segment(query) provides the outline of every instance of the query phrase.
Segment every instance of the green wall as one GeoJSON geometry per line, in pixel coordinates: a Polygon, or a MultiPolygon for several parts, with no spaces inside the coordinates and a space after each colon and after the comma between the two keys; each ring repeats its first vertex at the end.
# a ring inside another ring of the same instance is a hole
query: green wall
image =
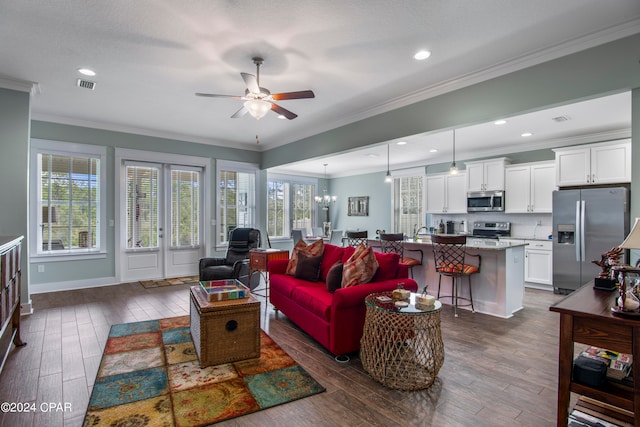
{"type": "Polygon", "coordinates": [[[268,168],[316,157],[352,150],[373,144],[420,133],[437,131],[486,122],[515,115],[632,89],[640,87],[640,70],[638,66],[638,55],[640,43],[640,33],[632,36],[579,52],[431,98],[266,151],[263,156],[262,167],[268,168]]]}
{"type": "Polygon", "coordinates": [[[29,143],[30,97],[29,93],[25,92],[0,88],[0,184],[0,202],[2,207],[0,217],[0,235],[6,236],[15,235],[24,235],[22,254],[22,284],[21,295],[23,303],[29,301],[28,285],[29,277],[27,260],[28,244],[28,231],[26,217],[28,210],[28,176],[25,172],[28,165],[29,143]]]}
{"type": "MultiPolygon", "coordinates": [[[[31,126],[31,138],[54,140],[104,146],[107,148],[107,220],[115,220],[118,216],[114,210],[115,202],[115,185],[119,184],[115,176],[115,148],[122,148],[194,156],[215,159],[222,159],[260,164],[260,152],[243,150],[197,143],[82,127],[38,121],[32,121],[31,126]]],[[[31,266],[31,285],[100,279],[108,281],[114,278],[116,266],[115,227],[107,227],[107,257],[103,259],[47,262],[45,272],[38,273],[36,263],[31,266]]],[[[211,205],[210,211],[215,213],[215,162],[212,161],[213,168],[209,185],[211,205]]],[[[212,237],[214,234],[214,227],[210,225],[212,237]]],[[[209,250],[214,253],[213,241],[209,250]]],[[[21,218],[24,222],[24,212],[21,218]]]]}

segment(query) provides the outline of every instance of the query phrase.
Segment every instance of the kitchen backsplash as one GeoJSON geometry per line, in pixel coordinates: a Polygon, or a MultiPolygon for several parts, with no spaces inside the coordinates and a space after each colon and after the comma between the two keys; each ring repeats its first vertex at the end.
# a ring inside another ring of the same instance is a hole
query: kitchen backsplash
{"type": "Polygon", "coordinates": [[[440,220],[447,221],[454,221],[456,231],[462,231],[461,221],[467,222],[467,229],[470,234],[473,230],[473,222],[479,221],[490,222],[511,222],[511,237],[524,238],[547,239],[552,231],[552,214],[516,214],[494,213],[475,213],[471,214],[458,214],[454,215],[438,214],[427,214],[427,226],[437,228],[440,220]]]}

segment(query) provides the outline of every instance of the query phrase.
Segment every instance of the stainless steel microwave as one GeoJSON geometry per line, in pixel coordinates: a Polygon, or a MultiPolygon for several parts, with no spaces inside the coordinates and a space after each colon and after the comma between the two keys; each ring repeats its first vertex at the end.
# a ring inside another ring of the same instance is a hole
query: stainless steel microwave
{"type": "Polygon", "coordinates": [[[467,212],[502,212],[505,208],[505,191],[483,191],[479,192],[467,192],[467,212]]]}

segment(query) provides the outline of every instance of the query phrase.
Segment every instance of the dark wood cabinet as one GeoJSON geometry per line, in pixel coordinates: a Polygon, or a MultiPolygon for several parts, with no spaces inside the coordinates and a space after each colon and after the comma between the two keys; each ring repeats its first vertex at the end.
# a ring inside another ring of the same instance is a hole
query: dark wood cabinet
{"type": "Polygon", "coordinates": [[[634,425],[640,427],[640,345],[640,319],[633,317],[619,317],[612,314],[611,308],[615,303],[615,299],[618,293],[593,289],[593,283],[588,283],[551,307],[551,311],[560,313],[559,360],[557,426],[566,426],[569,412],[570,393],[573,392],[626,410],[634,413],[634,425]],[[574,343],[595,346],[632,355],[633,387],[628,387],[609,382],[604,388],[589,387],[572,381],[572,370],[574,354],[574,343]]]}
{"type": "Polygon", "coordinates": [[[0,354],[2,358],[0,364],[0,371],[3,366],[11,346],[12,341],[17,346],[22,346],[27,344],[20,339],[20,303],[21,281],[21,249],[23,236],[0,236],[0,323],[1,327],[0,332],[0,354]]]}

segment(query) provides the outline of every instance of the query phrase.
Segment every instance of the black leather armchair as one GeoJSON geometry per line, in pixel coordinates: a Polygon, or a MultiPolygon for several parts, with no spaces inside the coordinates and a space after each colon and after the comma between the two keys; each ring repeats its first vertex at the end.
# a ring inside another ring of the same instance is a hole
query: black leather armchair
{"type": "Polygon", "coordinates": [[[235,228],[229,232],[229,241],[227,253],[224,258],[215,257],[201,258],[199,262],[199,277],[200,281],[206,281],[228,279],[237,279],[247,286],[253,289],[259,285],[259,275],[255,275],[257,279],[251,281],[249,275],[249,251],[260,247],[261,239],[260,230],[252,228],[235,228]]]}

